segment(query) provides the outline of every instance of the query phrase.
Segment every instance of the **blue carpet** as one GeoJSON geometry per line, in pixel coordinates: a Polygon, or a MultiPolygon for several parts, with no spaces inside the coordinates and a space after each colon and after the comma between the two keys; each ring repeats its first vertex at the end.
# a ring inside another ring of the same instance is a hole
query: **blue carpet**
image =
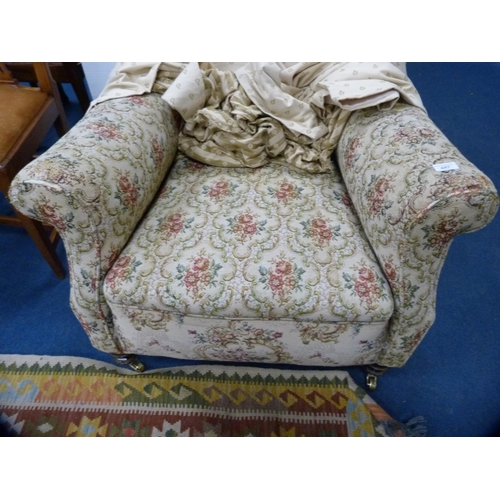
{"type": "MultiPolygon", "coordinates": [[[[500,279],[500,215],[486,228],[474,234],[460,236],[453,243],[442,273],[438,294],[436,323],[404,368],[389,370],[379,381],[379,387],[372,395],[376,402],[398,421],[406,421],[418,414],[426,417],[429,436],[500,436],[500,401],[497,377],[500,381],[500,310],[498,306],[500,279]]],[[[69,282],[55,277],[28,236],[21,229],[2,226],[0,230],[0,288],[0,352],[6,354],[26,354],[80,356],[108,362],[111,357],[94,349],[69,307],[69,282]]],[[[408,73],[421,94],[430,116],[456,146],[500,187],[500,170],[497,166],[500,156],[500,126],[499,99],[496,94],[500,86],[500,63],[409,63],[408,73]]],[[[141,357],[149,369],[188,363],[172,359],[141,357]]],[[[70,98],[67,108],[69,121],[74,124],[82,115],[70,88],[65,87],[70,98]]],[[[359,386],[364,384],[363,369],[353,368],[348,370],[359,386]]],[[[46,148],[58,138],[53,131],[44,143],[46,148]]],[[[0,200],[0,213],[6,213],[9,208],[5,200],[0,200]]],[[[61,244],[58,251],[64,258],[64,250],[61,244]]]]}

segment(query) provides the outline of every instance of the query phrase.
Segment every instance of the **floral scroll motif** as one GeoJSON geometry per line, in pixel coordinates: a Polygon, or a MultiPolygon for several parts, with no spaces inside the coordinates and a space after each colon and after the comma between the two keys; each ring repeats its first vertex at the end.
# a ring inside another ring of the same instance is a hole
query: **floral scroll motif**
{"type": "Polygon", "coordinates": [[[201,299],[206,289],[217,285],[218,272],[222,267],[221,263],[216,263],[212,258],[202,251],[199,255],[190,259],[191,263],[187,265],[178,264],[177,269],[177,274],[175,278],[179,283],[185,287],[188,293],[195,301],[201,299]]]}
{"type": "Polygon", "coordinates": [[[393,203],[393,202],[389,194],[394,193],[394,180],[386,176],[378,175],[372,175],[370,182],[367,187],[367,200],[370,210],[373,215],[380,215],[385,216],[393,203]]]}
{"type": "Polygon", "coordinates": [[[226,219],[228,223],[228,230],[233,233],[235,237],[238,241],[243,242],[253,237],[252,236],[260,234],[265,228],[267,220],[258,221],[255,215],[248,213],[244,213],[234,217],[226,219]]]}
{"type": "Polygon", "coordinates": [[[198,346],[196,350],[202,359],[217,359],[229,361],[248,362],[269,362],[271,359],[279,363],[285,363],[291,360],[290,354],[286,353],[280,341],[284,333],[274,330],[254,327],[248,323],[230,322],[228,326],[214,327],[204,331],[190,330],[189,332],[198,346]]]}
{"type": "Polygon", "coordinates": [[[433,253],[437,255],[441,254],[448,246],[452,240],[458,233],[461,228],[466,231],[467,229],[467,218],[460,215],[459,210],[455,210],[450,214],[446,214],[431,224],[427,224],[421,228],[424,234],[424,248],[432,250],[433,253]]]}
{"type": "Polygon", "coordinates": [[[161,166],[165,158],[165,151],[162,145],[159,140],[155,137],[153,137],[151,145],[151,149],[153,158],[156,165],[161,166]]]}
{"type": "Polygon", "coordinates": [[[300,222],[304,230],[304,236],[310,238],[315,242],[317,246],[323,248],[335,237],[339,237],[341,233],[341,226],[337,225],[329,228],[328,222],[322,217],[315,218],[300,222]]]}
{"type": "Polygon", "coordinates": [[[90,133],[92,137],[96,138],[101,141],[122,140],[124,139],[123,130],[119,123],[112,121],[105,115],[101,120],[91,121],[83,127],[90,133]]]}
{"type": "Polygon", "coordinates": [[[398,145],[406,145],[416,148],[422,146],[422,144],[436,145],[438,141],[441,137],[438,131],[432,128],[424,127],[426,126],[420,127],[416,127],[406,128],[407,127],[401,128],[395,133],[393,140],[393,144],[398,145]]]}
{"type": "Polygon", "coordinates": [[[345,153],[344,164],[346,169],[350,169],[353,165],[355,161],[359,158],[358,149],[362,145],[360,137],[353,137],[349,142],[345,153]]]}
{"type": "Polygon", "coordinates": [[[115,196],[125,207],[129,209],[133,209],[138,202],[140,195],[139,180],[137,175],[135,175],[132,180],[125,172],[116,169],[117,178],[116,183],[117,189],[115,196]]]}
{"type": "Polygon", "coordinates": [[[203,193],[208,196],[212,199],[218,202],[229,196],[233,195],[235,191],[238,186],[226,179],[216,181],[212,186],[203,185],[203,193]]]}
{"type": "Polygon", "coordinates": [[[272,187],[268,187],[269,194],[277,199],[279,203],[285,205],[289,204],[300,197],[303,191],[303,187],[297,186],[292,184],[288,182],[282,182],[277,189],[272,187]]]}
{"type": "Polygon", "coordinates": [[[306,326],[298,325],[301,340],[304,344],[308,344],[313,341],[319,341],[325,343],[335,343],[339,342],[339,337],[346,332],[349,328],[348,324],[328,325],[315,325],[307,324],[306,326]]]}
{"type": "Polygon", "coordinates": [[[259,281],[264,284],[264,289],[270,289],[273,296],[279,303],[283,303],[287,301],[290,295],[297,290],[302,291],[302,277],[305,271],[290,260],[282,253],[278,259],[272,259],[272,266],[268,267],[260,266],[259,271],[261,277],[259,281]]]}
{"type": "Polygon", "coordinates": [[[359,297],[360,301],[370,308],[381,300],[389,301],[389,298],[385,290],[383,277],[379,276],[377,277],[376,273],[362,262],[362,266],[353,273],[344,272],[343,277],[345,281],[345,287],[351,291],[352,295],[359,297]]]}
{"type": "Polygon", "coordinates": [[[73,212],[71,211],[64,213],[60,204],[50,201],[48,197],[41,195],[37,208],[30,208],[28,211],[29,214],[37,219],[42,219],[57,228],[61,232],[70,232],[75,229],[74,220],[75,217],[73,212]]]}
{"type": "Polygon", "coordinates": [[[142,262],[134,257],[128,255],[124,255],[117,260],[106,276],[106,284],[113,290],[117,290],[117,282],[131,282],[133,278],[142,262]]]}
{"type": "Polygon", "coordinates": [[[149,329],[159,331],[165,331],[169,322],[172,321],[172,314],[164,311],[144,310],[133,308],[127,308],[127,319],[139,332],[145,329],[149,329]]]}
{"type": "Polygon", "coordinates": [[[186,167],[189,172],[198,172],[203,170],[207,168],[207,166],[201,162],[188,160],[187,162],[186,160],[186,167]]]}
{"type": "Polygon", "coordinates": [[[194,217],[186,217],[185,213],[181,212],[175,212],[175,213],[168,215],[165,220],[159,220],[160,224],[160,231],[164,236],[166,240],[168,240],[176,236],[177,234],[182,233],[191,228],[191,226],[194,220],[194,217]]]}

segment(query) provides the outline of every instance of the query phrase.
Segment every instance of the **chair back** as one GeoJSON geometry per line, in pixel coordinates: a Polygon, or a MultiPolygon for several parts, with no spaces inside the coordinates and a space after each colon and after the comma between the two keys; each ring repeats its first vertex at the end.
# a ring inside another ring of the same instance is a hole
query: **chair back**
{"type": "MultiPolygon", "coordinates": [[[[59,100],[60,96],[59,90],[56,83],[51,74],[49,66],[47,62],[36,62],[32,63],[39,89],[43,92],[59,100]]],[[[0,62],[0,84],[5,84],[22,88],[25,90],[35,90],[31,87],[27,87],[19,83],[17,79],[14,78],[11,72],[5,63],[0,62]]]]}
{"type": "Polygon", "coordinates": [[[61,99],[60,95],[59,90],[56,83],[51,74],[49,66],[47,62],[34,62],[33,65],[39,86],[40,89],[47,94],[52,96],[59,100],[61,99]]]}
{"type": "Polygon", "coordinates": [[[5,84],[16,85],[17,87],[18,83],[17,80],[13,77],[11,73],[7,67],[4,63],[0,62],[0,84],[5,84]]]}

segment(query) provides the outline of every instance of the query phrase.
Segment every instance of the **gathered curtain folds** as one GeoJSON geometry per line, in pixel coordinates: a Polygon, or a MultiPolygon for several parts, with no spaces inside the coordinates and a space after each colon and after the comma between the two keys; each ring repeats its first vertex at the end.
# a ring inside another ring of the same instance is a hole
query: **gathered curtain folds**
{"type": "Polygon", "coordinates": [[[408,77],[403,63],[279,63],[275,62],[253,63],[119,63],[112,73],[105,89],[94,104],[112,98],[154,92],[161,93],[164,100],[179,113],[183,121],[179,138],[179,150],[191,158],[209,165],[221,167],[262,167],[272,162],[312,173],[323,173],[332,171],[331,157],[352,111],[373,106],[386,109],[392,108],[400,99],[424,109],[418,93],[408,77]]]}

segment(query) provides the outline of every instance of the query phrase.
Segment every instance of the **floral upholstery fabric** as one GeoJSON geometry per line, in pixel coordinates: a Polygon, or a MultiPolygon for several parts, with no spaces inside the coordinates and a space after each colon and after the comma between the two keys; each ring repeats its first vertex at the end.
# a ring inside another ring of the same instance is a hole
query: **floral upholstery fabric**
{"type": "Polygon", "coordinates": [[[20,172],[10,189],[10,200],[22,213],[55,226],[63,239],[68,257],[71,283],[71,306],[95,347],[106,352],[120,352],[113,335],[113,323],[109,308],[102,294],[102,282],[108,270],[117,258],[158,189],[177,150],[177,126],[172,112],[155,93],[150,95],[109,101],[95,108],[50,149],[20,172]]]}
{"type": "Polygon", "coordinates": [[[377,363],[387,366],[400,366],[404,364],[421,341],[434,321],[436,292],[439,275],[450,244],[456,235],[477,230],[489,223],[498,209],[499,199],[493,183],[457,150],[422,110],[401,103],[392,110],[384,111],[365,110],[356,112],[345,130],[337,152],[342,175],[364,229],[390,285],[395,305],[395,311],[390,323],[386,347],[377,363]],[[459,169],[446,172],[437,172],[432,165],[455,161],[459,169]]]}
{"type": "Polygon", "coordinates": [[[310,364],[332,363],[338,365],[353,364],[362,359],[375,359],[378,350],[373,347],[366,358],[367,346],[378,342],[383,336],[393,309],[391,292],[363,232],[341,178],[337,175],[301,173],[272,164],[257,171],[245,168],[233,169],[208,166],[179,156],[153,206],[106,277],[104,293],[119,328],[115,332],[126,350],[148,354],[173,354],[185,358],[222,359],[310,364]],[[251,339],[254,331],[265,332],[262,337],[251,339]]]}
{"type": "Polygon", "coordinates": [[[454,235],[478,229],[490,221],[499,206],[494,184],[452,146],[422,110],[402,104],[389,111],[366,110],[353,112],[336,149],[340,169],[328,174],[311,174],[273,165],[257,169],[208,167],[177,154],[178,126],[174,114],[158,94],[108,100],[92,108],[78,124],[50,150],[22,170],[10,190],[11,201],[21,212],[55,226],[63,237],[69,261],[72,307],[95,348],[112,353],[141,353],[201,359],[272,362],[330,366],[376,363],[402,367],[433,323],[437,280],[449,245],[454,235]],[[453,172],[434,172],[432,164],[454,160],[461,168],[453,172]]]}

